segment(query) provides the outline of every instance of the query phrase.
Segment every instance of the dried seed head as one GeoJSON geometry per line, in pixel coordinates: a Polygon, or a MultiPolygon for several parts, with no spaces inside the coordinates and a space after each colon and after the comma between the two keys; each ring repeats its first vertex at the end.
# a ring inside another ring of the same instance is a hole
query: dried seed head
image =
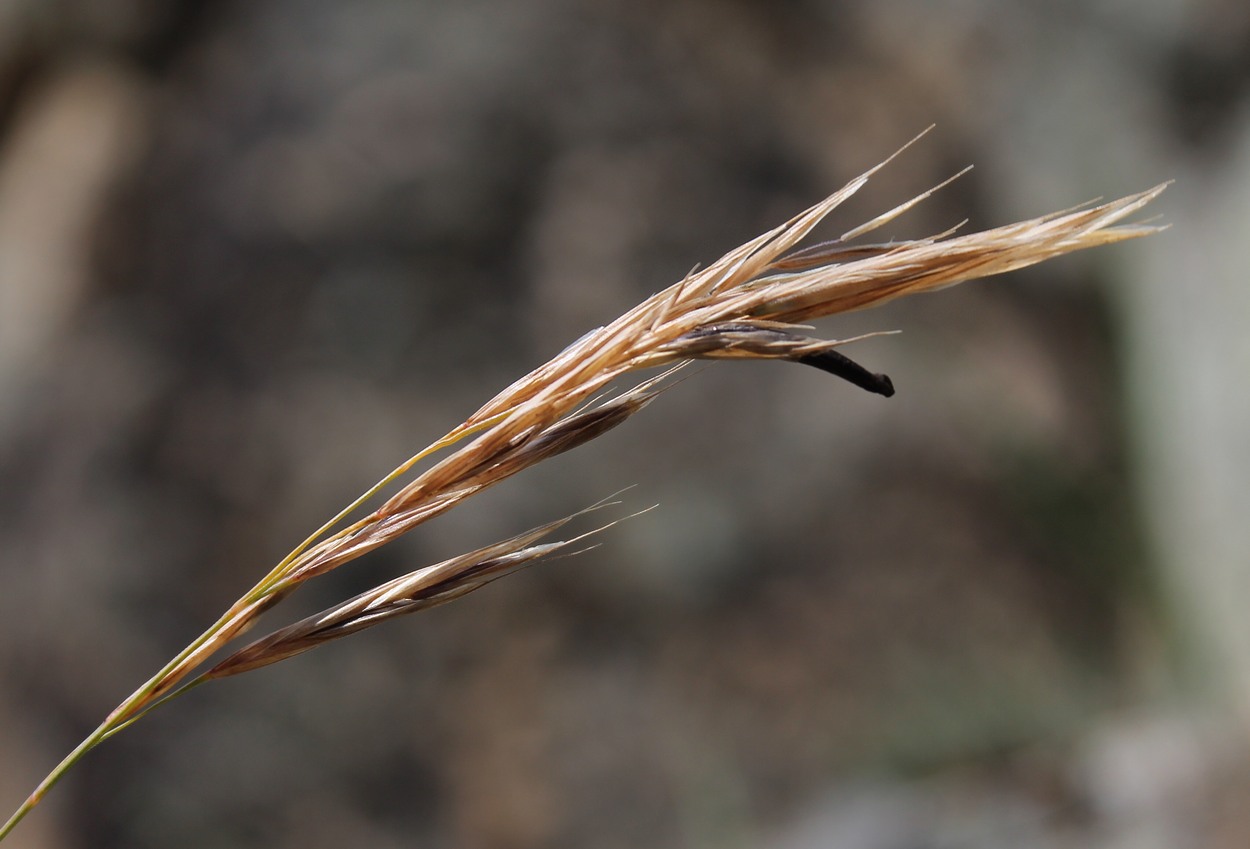
{"type": "Polygon", "coordinates": [[[610,526],[615,522],[566,540],[539,544],[539,540],[561,528],[578,515],[617,502],[604,502],[573,515],[538,527],[503,541],[413,572],[382,584],[340,604],[274,632],[231,654],[202,675],[202,679],[222,678],[259,668],[302,653],[324,643],[344,637],[385,621],[452,601],[528,564],[562,550],[610,526]]]}

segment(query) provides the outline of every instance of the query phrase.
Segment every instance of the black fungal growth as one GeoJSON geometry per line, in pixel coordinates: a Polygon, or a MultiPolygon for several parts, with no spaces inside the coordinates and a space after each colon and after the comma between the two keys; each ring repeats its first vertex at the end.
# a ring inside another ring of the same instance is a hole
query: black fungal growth
{"type": "Polygon", "coordinates": [[[854,385],[873,393],[888,397],[895,395],[895,389],[888,375],[869,371],[853,360],[834,350],[826,350],[797,357],[795,361],[805,365],[812,366],[842,378],[854,385]]]}

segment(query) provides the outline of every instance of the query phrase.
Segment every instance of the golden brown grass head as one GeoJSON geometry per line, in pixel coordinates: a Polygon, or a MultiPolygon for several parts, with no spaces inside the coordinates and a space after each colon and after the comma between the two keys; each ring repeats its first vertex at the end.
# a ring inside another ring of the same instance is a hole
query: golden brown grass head
{"type": "Polygon", "coordinates": [[[802,322],[1029,266],[1062,254],[1148,235],[1158,227],[1121,223],[1164,191],[1165,185],[1107,203],[1086,206],[981,232],[871,245],[849,245],[926,199],[939,185],[831,241],[800,250],[795,249],[827,215],[863,187],[885,161],[815,205],[647,299],[612,322],[583,335],[548,362],[513,383],[441,439],[405,462],[293,551],[215,623],[125,701],[52,772],[0,830],[1,840],[57,780],[87,751],[149,710],[198,683],[264,666],[389,619],[452,600],[581,538],[540,544],[538,540],[564,526],[567,518],[398,578],[240,649],[188,682],[189,677],[299,585],[383,545],[477,493],[537,463],[598,437],[643,409],[661,391],[673,369],[693,359],[757,358],[790,360],[827,370],[879,395],[894,394],[888,377],[871,373],[832,349],[851,340],[820,340],[803,335],[802,322]],[[338,529],[347,516],[422,460],[455,445],[454,450],[416,476],[365,517],[338,529]],[[594,401],[611,383],[635,371],[671,367],[617,397],[594,401]]]}

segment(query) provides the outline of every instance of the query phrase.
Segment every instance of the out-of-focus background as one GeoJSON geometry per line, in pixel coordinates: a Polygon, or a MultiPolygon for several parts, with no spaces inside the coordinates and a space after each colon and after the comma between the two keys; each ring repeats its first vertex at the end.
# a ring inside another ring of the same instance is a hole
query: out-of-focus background
{"type": "Polygon", "coordinates": [[[785,363],[704,367],[619,430],[520,478],[295,595],[286,617],[315,610],[381,579],[577,510],[630,484],[627,505],[660,507],[605,534],[595,551],[535,568],[454,604],[193,693],[92,753],[13,836],[18,847],[777,847],[781,849],[1226,848],[1250,846],[1250,491],[1250,6],[1241,0],[648,2],[207,2],[203,0],[10,0],[0,5],[0,799],[5,815],[68,749],[309,531],[383,473],[583,332],[827,194],[934,121],[937,129],[872,182],[826,229],[832,237],[973,162],[977,168],[881,235],[926,236],[968,218],[976,230],[1176,179],[1152,211],[1173,225],[1165,234],[825,323],[828,336],[898,328],[847,351],[898,385],[890,401],[785,363]]]}

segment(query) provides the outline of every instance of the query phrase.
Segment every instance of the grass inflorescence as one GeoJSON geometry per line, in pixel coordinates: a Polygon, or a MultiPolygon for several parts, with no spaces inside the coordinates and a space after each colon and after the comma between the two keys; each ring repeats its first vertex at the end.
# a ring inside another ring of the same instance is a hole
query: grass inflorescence
{"type": "Polygon", "coordinates": [[[833,240],[800,250],[795,248],[823,218],[863,187],[891,157],[815,205],[647,299],[608,324],[585,334],[543,365],[513,383],[435,443],[408,459],[296,548],[178,655],[119,705],[40,784],[0,830],[2,840],[81,756],[155,707],[200,684],[265,666],[392,618],[453,600],[521,567],[584,539],[587,534],[546,542],[579,513],[395,579],[220,657],[229,642],[256,624],[259,617],[303,584],[383,545],[514,474],[602,435],[645,408],[670,382],[671,373],[690,360],[738,358],[786,360],[821,368],[879,395],[893,395],[890,378],[873,373],[833,349],[855,340],[825,340],[807,336],[803,322],[1028,266],[1062,254],[1151,234],[1159,227],[1121,223],[1163,192],[1163,185],[1129,196],[966,235],[949,231],[930,238],[875,244],[848,244],[906,212],[941,186],[929,190],[833,240]],[[601,397],[613,382],[633,373],[656,368],[662,371],[619,395],[601,397]],[[361,518],[348,522],[349,517],[394,483],[398,490],[361,518]],[[443,451],[445,456],[415,474],[419,463],[443,451]]]}

